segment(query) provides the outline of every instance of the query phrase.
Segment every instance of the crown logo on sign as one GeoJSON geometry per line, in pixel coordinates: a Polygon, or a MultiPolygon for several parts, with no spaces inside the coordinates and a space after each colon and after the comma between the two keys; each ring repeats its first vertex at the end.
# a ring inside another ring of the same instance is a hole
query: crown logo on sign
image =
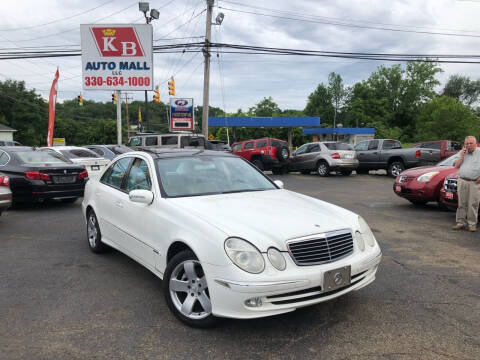
{"type": "Polygon", "coordinates": [[[103,29],[102,32],[104,35],[105,36],[114,36],[116,32],[116,30],[115,29],[111,29],[107,28],[108,29],[103,29]]]}

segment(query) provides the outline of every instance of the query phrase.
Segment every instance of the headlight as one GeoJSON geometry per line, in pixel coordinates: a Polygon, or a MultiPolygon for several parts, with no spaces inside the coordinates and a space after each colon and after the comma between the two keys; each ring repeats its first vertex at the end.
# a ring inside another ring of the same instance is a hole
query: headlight
{"type": "Polygon", "coordinates": [[[282,253],[278,250],[275,248],[269,248],[267,252],[267,256],[272,265],[277,269],[281,271],[285,270],[286,266],[286,262],[284,257],[282,253]]]}
{"type": "Polygon", "coordinates": [[[364,251],[365,249],[365,243],[362,234],[358,231],[356,231],[355,234],[355,239],[358,246],[361,251],[364,251]]]}
{"type": "Polygon", "coordinates": [[[434,177],[440,173],[438,172],[429,172],[417,177],[417,181],[422,182],[427,182],[431,180],[434,177]]]}
{"type": "Polygon", "coordinates": [[[247,241],[239,238],[232,237],[227,239],[224,245],[226,253],[233,263],[243,270],[250,273],[261,273],[264,269],[265,265],[263,257],[258,249],[247,241]]]}
{"type": "Polygon", "coordinates": [[[360,216],[359,217],[359,223],[360,231],[363,237],[368,244],[368,245],[372,247],[375,245],[375,241],[376,241],[373,233],[368,225],[364,219],[360,216]]]}

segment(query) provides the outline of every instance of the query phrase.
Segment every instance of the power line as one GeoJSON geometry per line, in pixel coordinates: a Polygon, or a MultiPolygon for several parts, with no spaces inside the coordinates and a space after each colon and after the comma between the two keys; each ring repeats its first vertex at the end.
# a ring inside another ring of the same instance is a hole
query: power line
{"type": "Polygon", "coordinates": [[[480,38],[480,35],[467,34],[449,33],[426,31],[399,29],[383,27],[375,27],[371,26],[354,24],[335,22],[331,21],[318,20],[303,18],[304,19],[285,16],[269,14],[261,13],[250,11],[220,7],[218,7],[224,10],[267,17],[279,18],[289,20],[323,24],[336,26],[367,29],[389,31],[395,32],[412,33],[448,36],[463,37],[480,38]]]}
{"type": "Polygon", "coordinates": [[[402,25],[387,23],[377,22],[362,20],[348,19],[344,19],[332,17],[328,17],[310,14],[306,14],[302,13],[283,10],[276,9],[256,6],[232,1],[222,0],[222,2],[236,5],[249,8],[264,10],[273,12],[293,15],[298,17],[302,17],[318,19],[317,18],[343,22],[347,21],[359,23],[365,23],[377,25],[412,28],[423,29],[428,29],[437,31],[439,30],[455,32],[463,32],[478,33],[478,30],[453,29],[445,28],[435,28],[422,26],[410,25],[402,25]]]}
{"type": "Polygon", "coordinates": [[[6,28],[0,29],[0,32],[16,31],[21,30],[25,30],[40,27],[63,21],[76,17],[83,15],[99,8],[109,3],[111,3],[115,0],[109,0],[95,7],[89,9],[82,12],[77,13],[73,15],[54,20],[44,23],[35,25],[19,27],[20,28],[6,28]]]}

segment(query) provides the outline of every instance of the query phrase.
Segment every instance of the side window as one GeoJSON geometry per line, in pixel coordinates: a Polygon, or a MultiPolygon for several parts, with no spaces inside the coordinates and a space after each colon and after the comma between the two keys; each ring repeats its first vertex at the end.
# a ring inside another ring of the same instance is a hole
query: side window
{"type": "Polygon", "coordinates": [[[460,143],[452,141],[453,142],[449,142],[449,145],[447,150],[450,151],[455,151],[460,150],[462,149],[462,145],[460,143]]]}
{"type": "Polygon", "coordinates": [[[369,148],[368,147],[369,142],[368,141],[364,141],[362,142],[361,142],[354,147],[355,151],[365,151],[369,148]]]}
{"type": "Polygon", "coordinates": [[[109,167],[109,169],[105,172],[100,181],[105,184],[120,189],[122,185],[123,180],[130,164],[132,158],[128,157],[127,158],[123,158],[117,161],[109,167]]]}
{"type": "Polygon", "coordinates": [[[146,190],[151,190],[151,181],[148,166],[146,162],[140,158],[136,158],[133,163],[131,167],[126,181],[125,190],[128,192],[139,189],[146,190]]]}
{"type": "Polygon", "coordinates": [[[104,152],[101,149],[97,148],[88,148],[92,151],[96,153],[101,156],[104,156],[104,152]]]}
{"type": "Polygon", "coordinates": [[[302,145],[301,147],[296,150],[295,154],[298,155],[302,154],[306,152],[308,148],[308,144],[304,144],[306,145],[302,145]]]}
{"type": "Polygon", "coordinates": [[[379,141],[377,140],[373,140],[368,143],[368,149],[366,150],[376,150],[378,149],[379,141]]]}
{"type": "Polygon", "coordinates": [[[252,142],[247,142],[249,143],[245,143],[244,149],[253,149],[253,147],[254,143],[252,142]]]}
{"type": "Polygon", "coordinates": [[[9,160],[9,157],[7,153],[3,151],[0,151],[0,166],[3,166],[7,164],[9,160]]]}
{"type": "Polygon", "coordinates": [[[382,145],[382,149],[397,149],[401,148],[401,144],[398,141],[394,140],[384,140],[382,145]]]}
{"type": "Polygon", "coordinates": [[[236,144],[232,147],[232,151],[235,152],[240,152],[241,150],[242,144],[236,144]]]}
{"type": "Polygon", "coordinates": [[[154,146],[158,145],[158,140],[157,136],[150,136],[145,138],[145,146],[154,146]]]}
{"type": "Polygon", "coordinates": [[[162,136],[161,141],[161,145],[178,145],[178,136],[174,135],[175,136],[162,136]]]}
{"type": "Polygon", "coordinates": [[[309,145],[307,152],[310,153],[318,152],[320,151],[320,147],[319,144],[311,144],[313,145],[309,145]]]}
{"type": "Polygon", "coordinates": [[[132,137],[127,144],[127,146],[141,146],[142,144],[142,139],[139,137],[132,137]]]}
{"type": "Polygon", "coordinates": [[[258,148],[262,148],[267,146],[267,141],[265,140],[260,140],[256,142],[255,147],[258,148]]]}

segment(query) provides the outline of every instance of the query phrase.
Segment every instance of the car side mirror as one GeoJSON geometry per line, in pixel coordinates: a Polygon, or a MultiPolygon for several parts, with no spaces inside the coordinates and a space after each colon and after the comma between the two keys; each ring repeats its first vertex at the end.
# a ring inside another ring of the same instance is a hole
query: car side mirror
{"type": "Polygon", "coordinates": [[[134,202],[139,203],[150,205],[153,201],[154,196],[153,192],[152,192],[148,190],[133,190],[129,192],[129,197],[130,201],[134,202]]]}
{"type": "Polygon", "coordinates": [[[284,189],[284,183],[280,180],[274,180],[274,184],[281,189],[284,189]]]}

